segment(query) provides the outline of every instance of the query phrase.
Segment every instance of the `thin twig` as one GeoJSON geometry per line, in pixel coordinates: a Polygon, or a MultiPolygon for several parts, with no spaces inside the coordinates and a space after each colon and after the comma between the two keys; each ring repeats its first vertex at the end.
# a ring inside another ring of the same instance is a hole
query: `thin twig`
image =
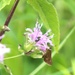
{"type": "MultiPolygon", "coordinates": [[[[18,4],[19,0],[16,0],[15,3],[12,8],[4,24],[4,27],[1,31],[0,34],[0,36],[4,35],[5,31],[8,31],[5,29],[4,28],[7,28],[10,21],[13,15],[16,8],[18,4]]],[[[1,38],[0,41],[2,40],[1,38]]]]}
{"type": "Polygon", "coordinates": [[[4,25],[7,26],[8,26],[9,23],[13,15],[16,8],[19,1],[20,0],[16,0],[16,1],[10,12],[10,13],[7,18],[4,25]]]}

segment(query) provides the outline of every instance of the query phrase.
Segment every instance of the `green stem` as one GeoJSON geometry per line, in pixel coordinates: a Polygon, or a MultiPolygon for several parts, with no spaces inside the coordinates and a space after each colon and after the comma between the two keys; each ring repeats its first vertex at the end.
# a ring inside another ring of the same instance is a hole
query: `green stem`
{"type": "MultiPolygon", "coordinates": [[[[59,51],[61,49],[67,40],[71,35],[74,31],[75,29],[75,28],[74,26],[72,29],[65,38],[61,43],[59,46],[59,51]]],[[[42,64],[37,67],[34,71],[29,74],[30,75],[34,75],[43,68],[46,64],[44,61],[42,64]]],[[[52,54],[52,59],[56,53],[55,50],[52,54]]]]}
{"type": "Polygon", "coordinates": [[[4,64],[4,66],[9,75],[13,75],[10,69],[7,65],[4,64]]]}
{"type": "Polygon", "coordinates": [[[5,58],[3,59],[6,60],[16,58],[24,55],[24,53],[17,55],[5,58]]]}

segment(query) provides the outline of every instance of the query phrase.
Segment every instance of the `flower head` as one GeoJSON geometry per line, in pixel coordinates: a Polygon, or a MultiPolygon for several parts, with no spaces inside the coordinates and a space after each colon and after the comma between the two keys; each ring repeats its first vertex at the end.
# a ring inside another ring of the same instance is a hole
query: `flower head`
{"type": "Polygon", "coordinates": [[[29,44],[30,43],[34,43],[35,47],[36,47],[40,50],[43,51],[47,51],[45,50],[51,48],[48,46],[53,46],[52,40],[51,40],[53,37],[53,35],[49,36],[49,33],[52,31],[48,30],[44,35],[41,30],[42,25],[40,25],[37,21],[35,28],[34,26],[33,30],[29,28],[26,29],[26,33],[25,33],[27,36],[29,44]]]}
{"type": "Polygon", "coordinates": [[[0,44],[0,62],[3,63],[4,55],[5,53],[9,53],[10,52],[10,48],[6,48],[6,46],[2,44],[0,44]]]}
{"type": "Polygon", "coordinates": [[[37,21],[35,28],[33,30],[29,28],[26,29],[27,32],[24,34],[27,34],[29,39],[29,42],[34,42],[38,40],[38,38],[42,36],[42,33],[40,29],[41,29],[42,25],[39,25],[37,21]]]}

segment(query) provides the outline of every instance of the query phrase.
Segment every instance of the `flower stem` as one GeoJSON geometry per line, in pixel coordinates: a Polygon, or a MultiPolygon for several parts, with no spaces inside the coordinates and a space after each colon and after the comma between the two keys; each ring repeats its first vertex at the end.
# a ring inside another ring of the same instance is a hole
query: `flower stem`
{"type": "Polygon", "coordinates": [[[9,23],[13,15],[16,8],[19,1],[20,0],[16,0],[14,5],[11,10],[6,20],[4,25],[7,26],[8,26],[9,23]]]}
{"type": "MultiPolygon", "coordinates": [[[[18,4],[19,0],[16,0],[8,16],[4,24],[4,27],[8,27],[8,25],[13,15],[16,8],[18,4]]],[[[6,30],[2,29],[0,32],[0,36],[4,35],[6,30]]],[[[0,39],[0,43],[1,41],[3,39],[0,39]]]]}
{"type": "Polygon", "coordinates": [[[17,55],[5,58],[3,59],[6,60],[7,60],[19,57],[24,55],[24,53],[17,55]]]}
{"type": "Polygon", "coordinates": [[[7,65],[4,64],[4,66],[6,70],[9,74],[9,75],[13,75],[10,69],[7,65]]]}

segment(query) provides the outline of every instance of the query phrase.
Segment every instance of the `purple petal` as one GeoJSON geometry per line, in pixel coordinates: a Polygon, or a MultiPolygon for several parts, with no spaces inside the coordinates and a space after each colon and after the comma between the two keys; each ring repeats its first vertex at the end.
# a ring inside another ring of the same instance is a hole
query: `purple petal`
{"type": "Polygon", "coordinates": [[[11,52],[10,51],[10,49],[8,48],[6,48],[6,46],[2,44],[0,44],[0,62],[4,61],[3,60],[4,54],[11,52]]]}
{"type": "Polygon", "coordinates": [[[4,36],[3,34],[1,37],[0,35],[0,40],[5,37],[4,36]]]}
{"type": "Polygon", "coordinates": [[[3,63],[4,55],[0,55],[0,63],[3,63]]]}
{"type": "Polygon", "coordinates": [[[35,42],[35,46],[37,46],[40,50],[45,51],[47,49],[49,49],[48,44],[49,43],[52,47],[53,45],[53,44],[51,40],[52,37],[53,39],[53,35],[49,36],[49,34],[51,31],[52,30],[48,30],[44,35],[41,30],[42,25],[41,25],[37,22],[36,21],[36,25],[33,29],[33,31],[29,28],[25,30],[30,31],[27,33],[29,41],[31,42],[35,42]]]}

